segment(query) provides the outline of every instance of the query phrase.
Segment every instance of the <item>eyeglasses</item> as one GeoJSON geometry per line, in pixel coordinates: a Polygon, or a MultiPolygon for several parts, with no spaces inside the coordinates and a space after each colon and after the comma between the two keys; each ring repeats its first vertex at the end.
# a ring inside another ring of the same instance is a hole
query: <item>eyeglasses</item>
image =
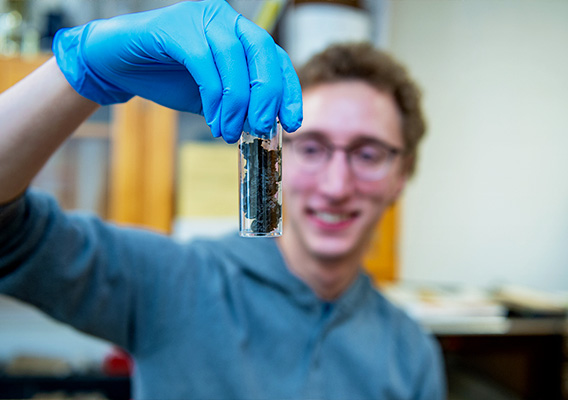
{"type": "Polygon", "coordinates": [[[376,181],[381,179],[388,173],[395,158],[401,154],[404,150],[393,147],[377,139],[371,138],[361,138],[347,146],[339,146],[335,145],[319,134],[303,134],[295,137],[284,137],[283,140],[287,144],[285,148],[289,148],[295,160],[302,169],[309,173],[314,173],[325,167],[332,157],[335,151],[341,151],[345,152],[349,165],[355,176],[359,179],[367,181],[376,181]]]}

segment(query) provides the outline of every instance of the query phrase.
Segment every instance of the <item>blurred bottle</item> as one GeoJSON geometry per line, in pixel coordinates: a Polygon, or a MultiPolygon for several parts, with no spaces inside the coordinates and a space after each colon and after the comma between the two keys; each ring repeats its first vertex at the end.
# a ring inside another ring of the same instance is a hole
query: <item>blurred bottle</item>
{"type": "Polygon", "coordinates": [[[62,7],[54,7],[47,11],[44,17],[44,25],[41,36],[40,43],[40,47],[42,51],[50,51],[53,41],[54,36],[59,29],[70,26],[67,21],[68,19],[66,14],[62,7]]]}
{"type": "Polygon", "coordinates": [[[5,0],[0,5],[0,54],[12,56],[17,54],[30,55],[34,55],[38,53],[39,49],[39,35],[37,30],[28,20],[28,10],[29,5],[27,0],[5,0]]]}

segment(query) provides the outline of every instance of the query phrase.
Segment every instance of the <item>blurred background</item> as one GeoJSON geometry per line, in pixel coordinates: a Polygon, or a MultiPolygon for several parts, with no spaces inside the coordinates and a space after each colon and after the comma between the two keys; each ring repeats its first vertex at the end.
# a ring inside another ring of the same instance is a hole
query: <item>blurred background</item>
{"type": "MultiPolygon", "coordinates": [[[[565,110],[568,105],[568,2],[561,0],[293,0],[229,0],[235,9],[268,30],[298,65],[331,42],[367,40],[388,51],[404,63],[422,87],[429,130],[420,153],[418,171],[385,226],[376,228],[382,256],[369,255],[369,268],[378,285],[440,338],[451,371],[450,394],[453,399],[566,399],[568,376],[565,338],[568,295],[568,118],[565,110]]],[[[143,224],[185,240],[199,234],[215,235],[238,226],[236,148],[212,140],[202,117],[165,111],[137,99],[126,107],[103,107],[60,149],[34,184],[55,194],[66,208],[94,212],[115,222],[143,224]]],[[[49,57],[51,41],[57,29],[124,13],[175,4],[173,0],[0,0],[0,90],[4,90],[49,57]]],[[[76,333],[7,298],[0,298],[0,363],[16,370],[0,384],[7,385],[29,367],[29,360],[47,360],[48,370],[68,374],[117,365],[116,376],[128,376],[128,364],[117,348],[76,333]]]]}

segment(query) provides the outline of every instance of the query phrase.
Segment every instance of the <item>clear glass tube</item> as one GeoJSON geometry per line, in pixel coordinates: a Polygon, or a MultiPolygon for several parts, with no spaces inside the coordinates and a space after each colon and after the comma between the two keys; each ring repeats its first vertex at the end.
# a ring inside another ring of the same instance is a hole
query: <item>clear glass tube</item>
{"type": "Polygon", "coordinates": [[[245,237],[271,237],[282,236],[282,196],[281,189],[282,167],[282,135],[280,122],[275,121],[271,131],[266,134],[253,133],[246,122],[239,143],[239,148],[240,226],[239,235],[245,237]]]}

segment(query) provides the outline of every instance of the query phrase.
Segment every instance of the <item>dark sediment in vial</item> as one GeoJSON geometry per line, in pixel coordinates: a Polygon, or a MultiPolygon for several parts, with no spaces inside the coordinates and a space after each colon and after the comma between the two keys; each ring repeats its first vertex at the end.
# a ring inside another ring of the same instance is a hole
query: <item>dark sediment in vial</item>
{"type": "Polygon", "coordinates": [[[251,230],[255,233],[268,233],[278,228],[281,217],[281,205],[277,196],[281,178],[279,164],[281,153],[279,150],[273,150],[267,149],[262,145],[264,140],[260,138],[256,138],[251,142],[241,142],[240,149],[242,156],[246,162],[246,173],[241,184],[241,195],[246,218],[252,219],[251,230]]]}

